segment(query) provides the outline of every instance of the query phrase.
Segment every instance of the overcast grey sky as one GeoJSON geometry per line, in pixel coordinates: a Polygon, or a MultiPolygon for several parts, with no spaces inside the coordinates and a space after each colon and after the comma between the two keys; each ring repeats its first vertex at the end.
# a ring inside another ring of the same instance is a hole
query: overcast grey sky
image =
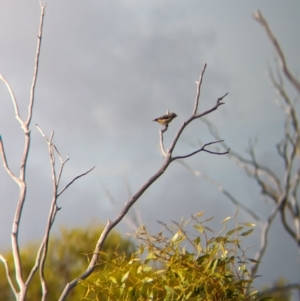
{"type": "MultiPolygon", "coordinates": [[[[68,154],[71,159],[66,166],[63,180],[64,184],[77,175],[96,165],[96,169],[71,187],[58,202],[62,208],[57,217],[55,231],[62,225],[83,225],[92,220],[103,221],[116,215],[128,198],[125,178],[134,192],[158,169],[163,160],[158,148],[158,124],[151,121],[169,110],[178,114],[165,135],[166,146],[182,123],[192,112],[197,80],[204,64],[208,64],[202,87],[200,111],[213,107],[217,98],[229,92],[224,105],[208,117],[218,128],[221,136],[232,149],[244,153],[250,139],[258,138],[257,149],[258,159],[280,173],[282,166],[276,155],[275,145],[283,135],[283,114],[273,102],[275,95],[267,77],[268,64],[273,65],[275,55],[263,29],[251,16],[259,8],[283,47],[292,71],[299,75],[299,19],[300,1],[202,1],[158,1],[67,1],[49,0],[46,11],[35,106],[32,124],[32,143],[28,166],[28,202],[23,215],[21,238],[22,242],[41,237],[51,198],[50,168],[46,143],[33,125],[37,123],[48,135],[55,130],[54,142],[62,154],[68,154]],[[112,205],[104,190],[109,190],[117,203],[112,205]]],[[[169,222],[205,209],[207,216],[215,215],[215,224],[228,215],[233,215],[236,209],[210,184],[190,174],[180,165],[175,163],[167,171],[140,199],[137,206],[143,221],[150,228],[157,229],[156,220],[169,222]]],[[[29,98],[40,13],[39,1],[8,1],[0,0],[0,71],[13,87],[23,118],[26,113],[29,98]]],[[[224,156],[216,156],[200,153],[186,162],[222,183],[236,198],[264,217],[272,205],[261,202],[256,184],[224,156]]],[[[271,233],[271,242],[260,271],[260,283],[268,284],[283,275],[290,281],[300,278],[300,259],[293,242],[278,225],[271,233]]],[[[5,86],[0,83],[0,129],[10,166],[17,173],[21,156],[23,139],[19,124],[14,118],[13,107],[5,86]]],[[[1,168],[0,246],[9,246],[11,224],[19,190],[1,168]]],[[[196,121],[183,134],[175,153],[184,154],[195,149],[200,142],[209,142],[213,140],[203,123],[196,121]]],[[[250,217],[240,210],[240,221],[251,221],[250,217]]],[[[252,239],[255,249],[259,244],[259,230],[252,239]]],[[[124,222],[118,229],[124,232],[124,222]]]]}

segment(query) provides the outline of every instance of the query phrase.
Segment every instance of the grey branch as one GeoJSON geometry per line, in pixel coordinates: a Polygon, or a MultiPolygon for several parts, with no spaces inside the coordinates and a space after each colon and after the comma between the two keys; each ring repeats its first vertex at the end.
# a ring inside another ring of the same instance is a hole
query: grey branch
{"type": "Polygon", "coordinates": [[[181,156],[177,156],[172,158],[173,161],[178,159],[182,159],[187,158],[196,154],[197,153],[202,151],[207,152],[211,154],[219,155],[223,155],[228,154],[230,149],[228,147],[228,150],[223,152],[218,152],[207,150],[206,147],[210,145],[223,142],[225,140],[218,140],[220,141],[215,141],[208,143],[204,144],[201,148],[189,154],[181,156]]]}
{"type": "Polygon", "coordinates": [[[24,300],[27,292],[27,286],[24,282],[22,272],[22,268],[20,256],[19,243],[18,236],[22,212],[25,201],[27,188],[26,177],[26,166],[31,140],[30,131],[29,127],[32,115],[32,107],[34,100],[34,94],[40,53],[42,29],[43,27],[43,21],[46,7],[41,4],[41,14],[36,55],[34,67],[34,72],[33,83],[30,92],[30,97],[27,120],[25,121],[20,117],[18,104],[12,89],[6,79],[0,74],[0,78],[6,86],[9,92],[14,108],[16,118],[24,132],[25,141],[24,143],[23,152],[20,164],[20,172],[19,177],[16,177],[8,167],[2,140],[1,141],[1,153],[5,169],[12,179],[18,183],[20,189],[19,198],[14,216],[11,236],[12,246],[12,251],[14,260],[15,276],[16,283],[18,288],[14,287],[13,292],[17,300],[24,300]]]}
{"type": "Polygon", "coordinates": [[[290,71],[287,65],[285,57],[280,45],[275,36],[272,32],[267,22],[259,10],[254,15],[255,20],[257,20],[264,28],[269,38],[275,49],[280,60],[283,72],[287,78],[294,86],[297,90],[299,94],[300,92],[300,83],[294,76],[290,71]]]}

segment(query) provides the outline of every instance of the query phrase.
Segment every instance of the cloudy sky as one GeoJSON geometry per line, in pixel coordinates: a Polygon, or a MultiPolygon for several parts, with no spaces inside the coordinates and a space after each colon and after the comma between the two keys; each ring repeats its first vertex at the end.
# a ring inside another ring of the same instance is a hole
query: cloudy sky
{"type": "MultiPolygon", "coordinates": [[[[269,65],[274,66],[275,53],[263,29],[252,17],[257,8],[262,12],[283,47],[292,71],[299,75],[299,21],[300,3],[296,1],[220,1],[158,1],[67,1],[49,0],[47,4],[32,127],[32,143],[28,166],[28,198],[22,221],[21,242],[41,238],[51,198],[51,176],[46,144],[34,125],[38,124],[47,135],[54,131],[54,141],[61,154],[70,156],[62,180],[62,186],[79,174],[96,165],[94,171],[74,184],[59,200],[60,211],[56,221],[55,232],[61,225],[74,226],[114,218],[127,200],[131,189],[133,193],[161,166],[163,159],[159,151],[159,125],[151,121],[169,110],[178,114],[165,135],[166,146],[170,142],[179,127],[191,114],[196,90],[195,82],[206,62],[207,66],[203,82],[199,112],[212,107],[217,98],[228,92],[224,105],[208,117],[217,127],[221,136],[231,148],[244,154],[250,139],[257,139],[257,159],[273,168],[275,172],[283,171],[274,147],[283,135],[283,114],[273,101],[276,95],[271,86],[267,74],[269,65]],[[114,200],[109,200],[108,191],[114,200]]],[[[214,187],[203,179],[196,178],[179,164],[173,163],[167,171],[139,200],[136,207],[143,223],[153,230],[158,229],[157,220],[169,222],[202,210],[209,216],[214,215],[215,224],[237,210],[214,187]]],[[[0,0],[0,72],[11,84],[20,107],[21,117],[26,117],[40,14],[39,1],[10,1],[0,0]]],[[[200,153],[185,162],[223,184],[241,202],[249,206],[264,218],[272,206],[261,201],[257,186],[226,157],[200,153]]],[[[262,264],[260,283],[268,284],[283,275],[290,281],[300,278],[300,259],[294,243],[278,225],[272,233],[269,249],[262,264]],[[283,252],[291,261],[280,260],[283,252]]],[[[6,88],[0,84],[0,128],[10,167],[17,173],[20,161],[24,139],[19,125],[14,116],[13,106],[6,88]]],[[[18,197],[18,187],[1,168],[0,246],[8,247],[13,216],[18,197]]],[[[204,124],[197,120],[183,133],[174,154],[185,154],[205,143],[213,140],[204,124]]],[[[259,245],[259,230],[251,241],[254,251],[259,245]]],[[[246,213],[240,210],[239,221],[253,221],[246,213]]],[[[122,233],[126,227],[124,223],[118,228],[122,233]]]]}

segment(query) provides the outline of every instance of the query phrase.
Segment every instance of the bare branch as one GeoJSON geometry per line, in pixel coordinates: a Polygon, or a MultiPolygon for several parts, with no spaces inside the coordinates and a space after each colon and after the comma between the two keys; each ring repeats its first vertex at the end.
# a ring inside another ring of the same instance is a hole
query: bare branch
{"type": "Polygon", "coordinates": [[[279,202],[273,209],[273,210],[267,220],[264,224],[262,228],[261,241],[260,249],[259,249],[254,258],[257,262],[253,264],[252,268],[251,269],[251,277],[254,278],[257,273],[261,260],[264,255],[267,248],[268,242],[268,234],[271,226],[277,214],[280,209],[282,202],[279,202]]]}
{"type": "MultiPolygon", "coordinates": [[[[251,155],[252,159],[248,159],[244,157],[238,153],[232,150],[230,150],[229,154],[229,158],[233,159],[238,166],[246,171],[248,175],[255,178],[255,174],[258,178],[257,180],[259,183],[260,179],[258,176],[267,177],[272,184],[276,187],[277,191],[279,191],[278,196],[282,193],[281,181],[273,171],[268,167],[257,163],[254,152],[254,147],[253,143],[250,143],[248,152],[251,155]]],[[[215,139],[221,139],[216,130],[214,126],[206,119],[201,119],[207,126],[210,132],[215,139]]],[[[220,144],[225,148],[230,148],[224,141],[220,144]]],[[[277,194],[273,190],[273,195],[277,194]]]]}
{"type": "Polygon", "coordinates": [[[38,72],[39,66],[39,62],[41,46],[42,36],[43,26],[46,4],[44,6],[40,1],[41,12],[40,19],[40,23],[38,37],[37,50],[36,48],[35,64],[34,71],[31,88],[30,91],[30,100],[28,108],[28,114],[26,123],[27,127],[28,127],[31,121],[32,115],[32,110],[34,102],[35,96],[35,90],[38,72]]]}
{"type": "MultiPolygon", "coordinates": [[[[229,152],[229,157],[235,161],[239,167],[245,170],[248,175],[255,179],[261,190],[261,194],[266,196],[274,202],[275,206],[270,214],[264,223],[254,212],[249,211],[247,207],[241,207],[254,218],[259,221],[262,230],[260,247],[255,257],[257,261],[252,267],[251,272],[252,277],[256,276],[260,262],[265,253],[268,243],[268,234],[272,224],[277,214],[280,214],[283,227],[300,248],[300,208],[297,194],[300,183],[300,170],[298,161],[300,157],[300,132],[296,106],[287,93],[284,86],[284,81],[279,71],[276,80],[271,70],[269,73],[272,84],[283,102],[276,102],[285,113],[284,136],[281,142],[277,144],[277,152],[284,162],[285,171],[282,179],[268,167],[261,164],[256,158],[253,142],[250,145],[249,150],[250,160],[233,151],[229,152]]],[[[282,50],[277,40],[271,31],[268,24],[259,11],[253,16],[265,29],[278,55],[281,66],[282,72],[295,89],[300,93],[300,83],[289,70],[282,50]]],[[[214,181],[211,181],[227,196],[232,203],[241,205],[237,200],[220,185],[214,181]]],[[[205,121],[210,131],[216,139],[221,139],[213,125],[206,120],[205,121]]],[[[183,162],[179,161],[197,176],[201,176],[207,178],[198,171],[194,170],[183,162]]],[[[225,142],[220,142],[224,148],[228,147],[225,142]]]]}
{"type": "Polygon", "coordinates": [[[8,281],[12,291],[13,291],[14,296],[17,297],[18,294],[16,289],[14,285],[10,274],[8,265],[7,261],[1,253],[0,255],[0,259],[3,263],[5,269],[6,277],[8,281]]]}
{"type": "Polygon", "coordinates": [[[57,179],[57,184],[59,183],[61,178],[63,169],[65,164],[69,161],[69,159],[68,155],[66,155],[66,159],[64,160],[63,161],[62,157],[59,152],[56,146],[54,144],[53,147],[57,154],[60,160],[61,165],[60,168],[57,179]]]}
{"type": "Polygon", "coordinates": [[[30,102],[29,106],[27,122],[23,122],[19,115],[18,106],[14,96],[10,87],[5,80],[5,82],[10,92],[15,109],[16,118],[21,124],[21,126],[24,132],[25,138],[23,153],[21,160],[19,181],[19,185],[20,189],[19,198],[14,217],[11,236],[12,246],[12,250],[16,275],[16,280],[19,287],[19,291],[18,296],[19,300],[24,300],[27,292],[27,287],[24,282],[22,274],[22,268],[19,249],[18,235],[19,231],[19,227],[24,204],[25,202],[27,186],[25,178],[26,178],[26,168],[30,145],[31,139],[29,127],[30,122],[32,115],[32,107],[34,99],[34,90],[38,68],[38,64],[40,52],[42,29],[43,22],[45,10],[45,6],[41,5],[41,11],[40,28],[39,32],[37,53],[36,54],[34,78],[33,82],[34,84],[31,90],[30,102]]]}
{"type": "MultiPolygon", "coordinates": [[[[99,252],[102,248],[106,238],[112,229],[122,220],[129,210],[135,203],[152,184],[163,174],[171,163],[175,160],[181,157],[176,157],[172,158],[172,153],[179,138],[185,127],[193,120],[200,117],[205,115],[217,109],[220,105],[224,104],[221,101],[227,94],[218,99],[216,105],[211,109],[201,114],[197,115],[196,113],[198,106],[200,94],[200,91],[203,75],[206,68],[206,64],[205,64],[198,83],[197,84],[197,93],[194,106],[194,110],[192,116],[186,121],[182,125],[179,129],[174,138],[169,148],[165,152],[163,142],[163,133],[167,130],[167,126],[160,130],[160,142],[161,150],[164,156],[164,161],[162,165],[140,188],[132,197],[130,197],[129,201],[125,203],[123,208],[117,217],[113,221],[108,220],[106,225],[96,244],[93,255],[88,267],[83,273],[73,280],[66,285],[64,290],[61,295],[59,301],[65,300],[70,291],[78,284],[78,282],[88,277],[93,271],[97,263],[99,252]]],[[[201,151],[201,150],[215,154],[214,152],[206,150],[205,147],[212,144],[219,142],[217,141],[208,143],[202,147],[202,149],[198,150],[191,154],[182,157],[188,157],[201,151]]],[[[215,153],[220,154],[222,153],[215,153]]]]}
{"type": "Polygon", "coordinates": [[[64,187],[57,195],[58,197],[71,185],[77,180],[82,177],[86,175],[90,172],[95,168],[95,166],[93,167],[87,171],[77,176],[64,187]]]}
{"type": "MultiPolygon", "coordinates": [[[[220,101],[229,94],[227,92],[225,95],[219,98],[218,99],[215,105],[210,109],[200,114],[193,115],[182,124],[175,136],[167,152],[168,154],[172,153],[174,149],[181,134],[185,128],[189,123],[195,119],[200,118],[216,110],[217,110],[220,105],[224,104],[224,103],[220,101]]],[[[201,83],[202,82],[199,82],[199,86],[201,83]]],[[[197,90],[201,88],[199,87],[198,87],[197,90]]],[[[197,98],[196,101],[198,101],[197,98]]]]}
{"type": "Polygon", "coordinates": [[[215,141],[208,143],[204,144],[201,148],[189,154],[181,156],[172,157],[172,161],[179,159],[183,159],[194,155],[197,153],[202,151],[217,155],[221,155],[228,154],[228,153],[230,149],[229,149],[226,151],[222,152],[218,152],[210,151],[206,149],[205,148],[210,145],[217,143],[223,142],[225,140],[218,140],[220,141],[215,141]]]}
{"type": "Polygon", "coordinates": [[[17,120],[18,120],[20,124],[23,129],[24,122],[21,118],[19,112],[19,110],[17,102],[15,96],[11,87],[7,80],[4,78],[2,74],[0,74],[0,80],[2,80],[6,86],[8,90],[12,100],[15,112],[15,116],[17,120]]]}
{"type": "Polygon", "coordinates": [[[0,151],[2,158],[4,167],[9,176],[20,186],[21,184],[21,182],[19,178],[14,175],[14,174],[9,167],[7,161],[4,148],[3,141],[1,135],[0,136],[0,151]]]}
{"type": "Polygon", "coordinates": [[[197,90],[196,97],[194,103],[194,107],[192,115],[195,115],[197,112],[199,103],[201,88],[203,78],[207,65],[208,64],[205,64],[203,69],[200,75],[198,82],[196,82],[197,86],[197,90]]]}
{"type": "Polygon", "coordinates": [[[194,119],[203,117],[204,116],[216,110],[219,106],[225,104],[222,102],[223,98],[224,98],[229,94],[227,93],[225,94],[221,97],[217,99],[216,105],[212,108],[200,114],[196,114],[194,117],[194,119]]]}
{"type": "Polygon", "coordinates": [[[258,21],[264,28],[268,36],[276,51],[280,61],[282,68],[283,72],[288,79],[294,86],[297,90],[299,94],[300,92],[300,83],[293,75],[290,71],[287,65],[285,57],[279,43],[274,35],[271,30],[267,22],[264,18],[260,11],[257,11],[254,15],[254,19],[258,21]]]}
{"type": "Polygon", "coordinates": [[[167,155],[164,148],[163,138],[163,134],[167,129],[168,128],[167,125],[164,129],[160,129],[159,131],[160,141],[160,146],[161,152],[163,156],[164,157],[168,156],[167,155]]]}

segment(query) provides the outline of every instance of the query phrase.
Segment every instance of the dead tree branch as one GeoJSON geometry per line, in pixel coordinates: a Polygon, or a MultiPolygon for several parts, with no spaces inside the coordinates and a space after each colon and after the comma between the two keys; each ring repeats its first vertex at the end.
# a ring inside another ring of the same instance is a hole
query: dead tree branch
{"type": "Polygon", "coordinates": [[[296,90],[300,93],[300,82],[294,76],[290,71],[287,65],[283,50],[282,49],[280,45],[275,36],[271,30],[268,24],[268,23],[263,16],[260,11],[257,11],[254,15],[254,19],[258,21],[264,28],[270,40],[273,45],[276,52],[279,58],[283,72],[289,81],[289,82],[293,84],[296,90]]]}
{"type": "MultiPolygon", "coordinates": [[[[284,172],[281,176],[269,167],[263,164],[256,158],[256,154],[254,148],[254,143],[249,144],[248,154],[250,158],[245,157],[231,150],[228,157],[231,159],[252,178],[256,181],[261,191],[261,195],[267,198],[273,202],[273,208],[264,221],[255,213],[239,201],[234,198],[223,186],[204,175],[200,172],[192,168],[183,161],[178,161],[196,176],[200,176],[212,183],[234,204],[242,208],[255,220],[258,222],[261,228],[261,244],[255,256],[255,261],[251,269],[251,276],[253,277],[257,274],[259,266],[267,248],[268,242],[268,234],[272,224],[276,216],[280,215],[283,228],[292,238],[300,249],[300,208],[298,194],[300,182],[300,137],[299,118],[297,114],[296,103],[292,101],[285,88],[282,73],[288,82],[295,88],[297,97],[300,92],[300,83],[292,73],[287,64],[284,54],[280,45],[262,14],[259,11],[253,16],[264,28],[279,58],[279,66],[277,66],[277,79],[270,68],[269,74],[271,82],[279,98],[275,100],[276,104],[281,108],[284,113],[284,138],[276,145],[277,153],[283,162],[284,172]]],[[[202,119],[206,124],[213,137],[226,149],[228,146],[220,137],[215,127],[207,119],[202,119]]]]}
{"type": "Polygon", "coordinates": [[[20,165],[20,172],[19,177],[16,177],[9,168],[7,163],[2,140],[1,143],[1,151],[5,169],[14,181],[16,181],[20,189],[19,198],[13,222],[12,232],[11,236],[13,257],[14,259],[15,273],[15,277],[18,288],[13,290],[14,292],[19,291],[15,296],[18,300],[25,300],[27,289],[23,277],[18,238],[21,216],[26,197],[27,184],[26,183],[26,167],[29,151],[31,139],[31,133],[29,128],[32,116],[32,108],[34,100],[34,94],[37,77],[39,60],[41,45],[41,39],[46,5],[40,4],[41,8],[40,22],[37,47],[35,60],[33,80],[30,92],[30,100],[28,108],[27,120],[25,121],[21,118],[16,98],[7,80],[1,75],[0,78],[4,83],[9,91],[14,108],[16,118],[24,132],[25,140],[22,157],[20,165]]]}
{"type": "MultiPolygon", "coordinates": [[[[206,66],[205,64],[197,84],[197,91],[192,115],[184,122],[175,135],[168,149],[165,152],[163,144],[163,133],[167,130],[167,126],[160,130],[160,142],[162,153],[164,157],[164,161],[161,167],[151,176],[125,204],[118,216],[113,220],[108,220],[106,225],[95,247],[93,255],[88,267],[83,273],[68,283],[60,297],[59,301],[63,301],[74,287],[81,281],[89,276],[93,272],[98,260],[99,254],[102,248],[106,238],[112,229],[122,220],[129,210],[144,193],[166,170],[172,162],[183,157],[188,157],[201,151],[209,152],[215,154],[215,152],[207,151],[205,147],[218,141],[209,143],[193,153],[183,156],[172,157],[173,151],[181,134],[187,125],[192,121],[208,114],[216,110],[220,105],[225,104],[221,101],[228,93],[218,99],[214,107],[200,114],[197,114],[197,110],[199,102],[202,81],[206,66]]],[[[222,153],[217,154],[225,154],[229,151],[222,153]]]]}
{"type": "Polygon", "coordinates": [[[29,284],[30,284],[36,271],[39,268],[42,291],[42,300],[46,300],[47,291],[47,287],[44,274],[44,266],[47,254],[50,231],[54,221],[56,214],[59,209],[57,205],[57,199],[64,191],[78,179],[90,172],[93,168],[86,172],[76,177],[71,181],[58,193],[58,189],[64,165],[69,159],[68,157],[64,162],[52,141],[54,132],[48,140],[39,127],[37,127],[47,142],[51,165],[53,185],[53,196],[44,237],[38,250],[35,263],[25,281],[22,271],[22,265],[20,255],[20,251],[18,235],[20,230],[21,217],[26,199],[26,193],[27,189],[26,176],[27,158],[28,158],[31,141],[31,135],[30,124],[32,119],[35,96],[35,91],[38,74],[42,35],[45,12],[46,5],[40,4],[41,10],[37,46],[35,58],[33,78],[30,90],[30,95],[27,115],[26,120],[21,118],[17,101],[10,85],[3,75],[0,75],[0,79],[6,86],[13,104],[15,113],[15,117],[20,124],[24,133],[25,139],[22,156],[20,164],[20,173],[17,177],[9,167],[4,148],[4,143],[0,135],[0,151],[4,167],[9,176],[18,184],[20,190],[19,197],[14,217],[12,229],[11,239],[15,273],[15,282],[11,277],[6,259],[0,253],[0,259],[4,266],[6,272],[6,276],[16,300],[21,301],[25,300],[29,284]],[[58,176],[56,175],[55,166],[55,156],[54,151],[56,151],[60,159],[61,164],[58,176]]]}
{"type": "MultiPolygon", "coordinates": [[[[300,167],[299,163],[300,155],[300,131],[298,117],[295,105],[290,99],[285,89],[282,77],[278,71],[278,79],[276,80],[273,74],[272,70],[269,71],[271,82],[283,103],[281,106],[279,100],[277,102],[283,110],[285,114],[285,134],[283,139],[277,146],[277,152],[284,162],[285,171],[281,183],[282,191],[278,191],[277,198],[273,197],[273,201],[277,204],[281,204],[280,210],[281,220],[284,227],[300,248],[300,214],[299,201],[297,197],[297,192],[299,187],[300,177],[300,167]],[[289,218],[287,219],[287,214],[289,218]]],[[[299,96],[300,90],[300,82],[292,73],[286,61],[283,50],[262,14],[258,10],[254,15],[254,17],[264,28],[278,56],[281,69],[287,80],[295,89],[299,96]]]]}

